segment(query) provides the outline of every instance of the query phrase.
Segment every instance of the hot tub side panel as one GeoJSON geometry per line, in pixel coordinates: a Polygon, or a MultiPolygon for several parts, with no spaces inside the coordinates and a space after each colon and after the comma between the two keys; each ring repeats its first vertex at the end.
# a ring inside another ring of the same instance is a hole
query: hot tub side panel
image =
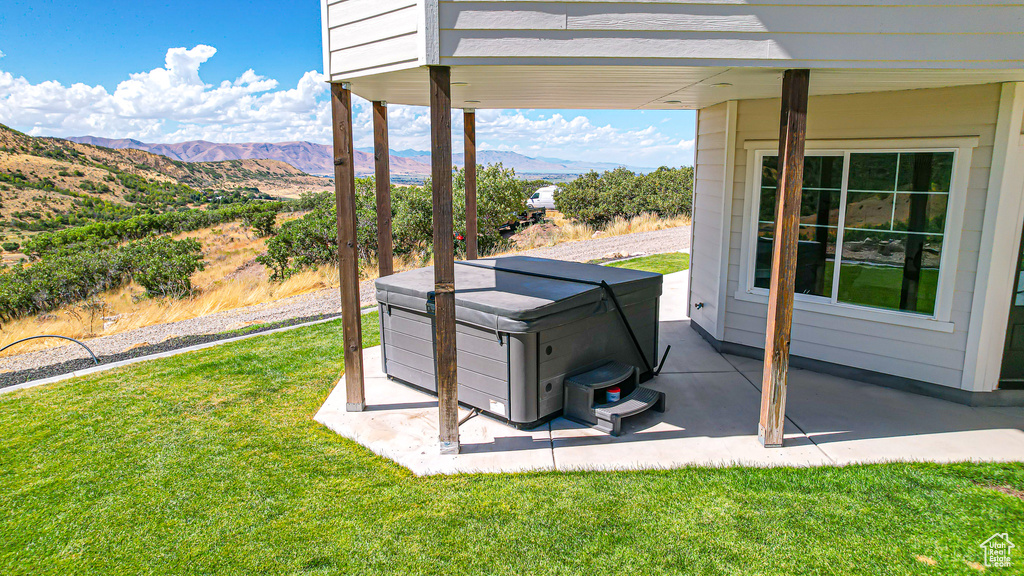
{"type": "MultiPolygon", "coordinates": [[[[567,376],[588,370],[610,360],[634,365],[644,372],[644,364],[629,338],[616,311],[610,310],[536,333],[515,334],[501,333],[462,323],[456,325],[459,403],[476,407],[519,424],[530,424],[544,420],[560,412],[563,406],[563,381],[567,376]]],[[[380,308],[384,372],[391,377],[435,393],[433,330],[430,316],[423,312],[382,304],[380,308]]],[[[623,298],[623,309],[650,364],[656,364],[658,345],[658,300],[657,291],[623,298]]]]}
{"type": "MultiPolygon", "coordinates": [[[[478,407],[506,418],[510,418],[509,349],[506,334],[500,342],[497,334],[472,326],[456,323],[458,396],[461,403],[478,407]]],[[[421,312],[407,310],[393,306],[380,305],[384,371],[389,376],[435,393],[436,389],[434,362],[433,327],[429,316],[421,312]]]]}

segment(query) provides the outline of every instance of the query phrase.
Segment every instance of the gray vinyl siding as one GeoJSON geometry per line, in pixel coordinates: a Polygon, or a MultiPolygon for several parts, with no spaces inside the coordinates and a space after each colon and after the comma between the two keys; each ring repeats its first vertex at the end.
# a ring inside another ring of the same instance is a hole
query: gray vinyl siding
{"type": "Polygon", "coordinates": [[[850,0],[832,5],[796,0],[738,2],[729,0],[659,2],[442,0],[437,3],[441,64],[520,64],[633,63],[658,61],[694,65],[737,65],[881,68],[1019,68],[1024,62],[1024,6],[1007,2],[992,1],[965,6],[922,4],[897,0],[880,1],[850,0]]]}
{"type": "Polygon", "coordinates": [[[321,0],[327,4],[324,38],[326,72],[332,80],[341,79],[419,66],[425,46],[423,6],[419,0],[321,0]]]}
{"type": "Polygon", "coordinates": [[[699,110],[699,115],[695,154],[695,188],[693,210],[693,243],[691,250],[690,314],[692,319],[709,333],[721,337],[721,332],[718,323],[718,314],[723,295],[720,294],[720,277],[723,236],[722,225],[724,175],[727,135],[727,103],[699,110]],[[696,304],[704,304],[700,309],[696,304]]]}
{"type": "MultiPolygon", "coordinates": [[[[793,317],[792,354],[958,388],[961,384],[981,238],[1000,92],[999,85],[978,86],[851,95],[812,97],[808,107],[808,140],[839,139],[976,136],[980,141],[972,156],[950,320],[956,328],[950,333],[796,310],[793,317]]],[[[738,109],[732,213],[724,335],[724,341],[764,348],[766,305],[733,298],[740,286],[744,217],[752,193],[747,182],[747,140],[774,140],[778,138],[779,100],[740,100],[738,109]]],[[[714,242],[702,237],[695,237],[694,244],[714,242]]]]}

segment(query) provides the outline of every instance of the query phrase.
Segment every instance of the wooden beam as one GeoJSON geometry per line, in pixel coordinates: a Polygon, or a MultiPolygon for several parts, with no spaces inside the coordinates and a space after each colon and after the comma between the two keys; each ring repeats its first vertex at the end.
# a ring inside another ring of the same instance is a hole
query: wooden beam
{"type": "Polygon", "coordinates": [[[387,106],[385,102],[373,102],[374,144],[377,232],[379,277],[384,277],[393,274],[393,256],[391,194],[388,133],[387,106]]]}
{"type": "Polygon", "coordinates": [[[459,452],[458,414],[455,324],[453,210],[451,123],[450,68],[443,66],[430,66],[429,71],[430,83],[433,228],[435,292],[435,360],[439,408],[440,448],[442,454],[455,454],[459,452]]]}
{"type": "Polygon", "coordinates": [[[346,410],[351,411],[362,411],[365,407],[364,381],[361,340],[361,316],[359,302],[359,276],[356,237],[357,228],[351,94],[347,84],[331,84],[331,103],[332,107],[338,252],[343,331],[346,392],[346,410]]]}
{"type": "Polygon", "coordinates": [[[758,438],[765,447],[781,447],[783,443],[786,393],[793,310],[804,158],[809,76],[809,70],[786,70],[783,79],[778,166],[779,170],[771,279],[769,297],[761,405],[758,438]]]}
{"type": "Polygon", "coordinates": [[[466,211],[466,259],[478,259],[477,207],[477,169],[475,123],[475,111],[467,108],[464,112],[464,143],[466,211]]]}

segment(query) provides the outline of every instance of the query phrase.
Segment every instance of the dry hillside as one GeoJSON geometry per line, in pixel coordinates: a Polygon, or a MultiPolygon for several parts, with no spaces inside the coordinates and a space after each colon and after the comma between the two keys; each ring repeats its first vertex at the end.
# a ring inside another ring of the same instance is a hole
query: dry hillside
{"type": "MultiPolygon", "coordinates": [[[[75,196],[60,192],[67,191],[90,198],[127,206],[138,202],[118,174],[134,175],[149,181],[181,185],[207,192],[249,190],[276,197],[298,197],[302,192],[332,189],[332,180],[306,174],[286,163],[273,160],[240,160],[189,163],[172,160],[162,156],[134,149],[117,150],[51,138],[34,138],[0,125],[0,216],[7,224],[13,219],[34,218],[38,220],[66,214],[75,207],[75,196]]],[[[202,201],[189,201],[188,206],[199,205],[202,201]]]]}

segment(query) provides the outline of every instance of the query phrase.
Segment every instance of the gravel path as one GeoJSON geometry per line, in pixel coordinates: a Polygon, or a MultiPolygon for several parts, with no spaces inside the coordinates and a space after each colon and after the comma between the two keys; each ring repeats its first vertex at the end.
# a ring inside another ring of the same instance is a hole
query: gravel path
{"type": "Polygon", "coordinates": [[[689,251],[690,235],[690,226],[674,228],[619,236],[604,237],[587,240],[561,243],[553,246],[529,250],[519,253],[525,255],[571,261],[587,261],[608,257],[617,253],[630,256],[679,251],[689,251]]]}
{"type": "MultiPolygon", "coordinates": [[[[258,305],[226,311],[192,319],[140,328],[126,332],[92,339],[85,342],[97,356],[119,355],[135,348],[147,348],[173,339],[224,332],[255,324],[282,322],[297,318],[307,318],[338,314],[340,307],[340,297],[337,289],[327,289],[258,305]]],[[[554,246],[529,250],[518,254],[573,261],[579,261],[689,250],[690,226],[662,230],[563,243],[554,246]]],[[[79,346],[71,344],[0,359],[0,372],[18,372],[88,358],[88,354],[79,346]]],[[[360,301],[365,305],[373,304],[375,300],[373,282],[368,280],[360,284],[360,301]]]]}

